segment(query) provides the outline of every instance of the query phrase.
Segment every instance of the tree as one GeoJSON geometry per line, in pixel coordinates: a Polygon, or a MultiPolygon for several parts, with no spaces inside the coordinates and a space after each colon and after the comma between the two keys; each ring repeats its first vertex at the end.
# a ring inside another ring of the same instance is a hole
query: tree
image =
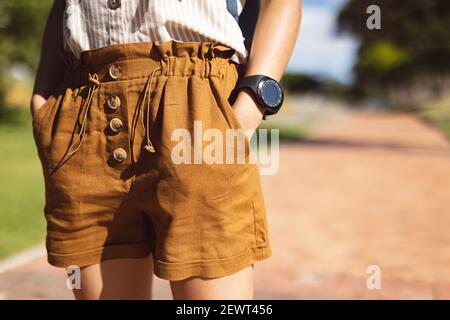
{"type": "Polygon", "coordinates": [[[5,80],[8,68],[15,63],[22,63],[29,67],[32,71],[35,71],[38,63],[41,42],[47,16],[53,1],[51,0],[1,0],[0,5],[0,108],[4,105],[5,90],[7,90],[5,80]]]}
{"type": "Polygon", "coordinates": [[[387,0],[379,0],[375,3],[381,8],[381,30],[369,30],[366,26],[366,21],[369,16],[366,12],[367,8],[371,3],[364,0],[349,0],[338,15],[338,25],[341,32],[350,32],[360,40],[360,45],[357,63],[355,67],[356,77],[355,85],[370,90],[376,90],[386,92],[393,88],[406,87],[421,79],[437,79],[450,73],[450,0],[411,0],[407,1],[387,0]]]}

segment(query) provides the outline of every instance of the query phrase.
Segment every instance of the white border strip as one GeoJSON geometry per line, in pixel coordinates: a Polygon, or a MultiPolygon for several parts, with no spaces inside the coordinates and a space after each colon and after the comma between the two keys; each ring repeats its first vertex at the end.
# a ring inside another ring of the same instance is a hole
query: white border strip
{"type": "Polygon", "coordinates": [[[14,268],[21,266],[34,260],[46,253],[45,245],[43,244],[31,248],[23,252],[13,256],[4,260],[0,260],[0,274],[8,271],[14,268]]]}

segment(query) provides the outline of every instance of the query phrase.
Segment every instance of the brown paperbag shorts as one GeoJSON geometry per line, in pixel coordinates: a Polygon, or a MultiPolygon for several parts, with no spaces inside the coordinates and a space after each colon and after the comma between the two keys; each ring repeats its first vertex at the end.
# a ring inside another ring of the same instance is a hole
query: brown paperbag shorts
{"type": "Polygon", "coordinates": [[[142,43],[114,45],[82,52],[80,59],[67,58],[68,70],[64,81],[36,113],[33,120],[33,132],[45,179],[45,215],[47,222],[47,247],[49,264],[61,267],[89,265],[116,258],[140,258],[153,254],[156,275],[167,280],[179,280],[194,276],[213,278],[228,275],[271,255],[268,237],[264,203],[261,190],[258,167],[248,161],[249,141],[245,139],[245,163],[237,163],[198,161],[199,135],[194,135],[201,130],[202,150],[207,153],[207,145],[222,135],[229,129],[240,129],[239,122],[228,100],[240,76],[239,66],[229,59],[235,52],[226,46],[198,42],[187,43],[171,41],[162,43],[142,43]],[[193,161],[174,161],[174,154],[193,161]],[[192,134],[191,140],[183,134],[192,134]],[[187,147],[180,151],[180,144],[187,147]]]}

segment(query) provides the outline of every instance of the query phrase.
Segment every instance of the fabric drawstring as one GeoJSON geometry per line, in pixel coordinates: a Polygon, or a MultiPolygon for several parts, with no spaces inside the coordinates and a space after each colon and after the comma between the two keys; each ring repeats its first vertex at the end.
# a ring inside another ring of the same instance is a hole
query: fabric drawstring
{"type": "MultiPolygon", "coordinates": [[[[85,133],[89,111],[91,106],[91,102],[93,98],[95,91],[99,88],[101,84],[98,74],[94,73],[93,74],[89,73],[88,79],[90,83],[87,97],[84,102],[81,110],[85,109],[84,110],[81,126],[78,134],[76,138],[72,143],[69,148],[66,155],[70,156],[76,153],[79,149],[83,141],[83,137],[85,133]]],[[[145,131],[146,135],[146,144],[144,148],[150,153],[154,153],[155,149],[150,139],[150,113],[151,91],[154,76],[157,71],[162,69],[161,66],[156,66],[153,70],[146,83],[143,91],[144,95],[144,98],[139,106],[140,109],[145,101],[146,96],[147,97],[146,114],[146,122],[144,119],[145,113],[142,117],[142,126],[145,131]]]]}
{"type": "Polygon", "coordinates": [[[146,114],[145,111],[141,118],[144,131],[145,129],[146,137],[146,144],[144,147],[144,149],[151,153],[155,153],[155,149],[150,139],[150,111],[151,93],[151,89],[154,76],[156,71],[161,70],[161,66],[156,66],[153,70],[151,74],[148,78],[143,91],[144,97],[140,105],[139,104],[139,108],[141,108],[142,104],[145,103],[145,99],[147,96],[146,114]],[[144,116],[146,116],[146,123],[144,120],[144,116]]]}
{"type": "MultiPolygon", "coordinates": [[[[77,152],[81,146],[86,128],[88,115],[93,97],[96,90],[100,87],[101,83],[97,74],[95,73],[93,74],[89,73],[88,79],[90,83],[86,100],[84,101],[84,105],[86,105],[83,117],[81,126],[77,137],[70,146],[66,155],[70,156],[77,152]]],[[[83,110],[84,106],[80,109],[83,110]]]]}

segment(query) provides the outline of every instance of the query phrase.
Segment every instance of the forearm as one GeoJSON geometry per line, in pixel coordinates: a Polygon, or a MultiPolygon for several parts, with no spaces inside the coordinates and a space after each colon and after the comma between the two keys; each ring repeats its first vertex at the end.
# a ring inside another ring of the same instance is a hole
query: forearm
{"type": "Polygon", "coordinates": [[[31,107],[33,111],[45,101],[63,79],[65,71],[65,64],[59,53],[62,49],[63,43],[62,30],[63,14],[65,6],[65,0],[55,0],[48,17],[43,37],[40,59],[36,75],[31,103],[31,107]]]}
{"type": "Polygon", "coordinates": [[[301,0],[260,0],[260,11],[252,43],[252,48],[249,58],[249,62],[245,75],[263,74],[273,78],[279,80],[283,74],[293,50],[299,30],[301,18],[301,0]]]}
{"type": "MultiPolygon", "coordinates": [[[[244,76],[260,74],[279,80],[283,74],[293,50],[296,41],[300,26],[301,16],[301,0],[260,0],[260,11],[252,43],[252,47],[247,68],[244,76]]],[[[234,109],[244,129],[253,129],[257,128],[265,111],[257,105],[256,101],[245,91],[241,90],[237,96],[234,105],[234,109]]]]}

